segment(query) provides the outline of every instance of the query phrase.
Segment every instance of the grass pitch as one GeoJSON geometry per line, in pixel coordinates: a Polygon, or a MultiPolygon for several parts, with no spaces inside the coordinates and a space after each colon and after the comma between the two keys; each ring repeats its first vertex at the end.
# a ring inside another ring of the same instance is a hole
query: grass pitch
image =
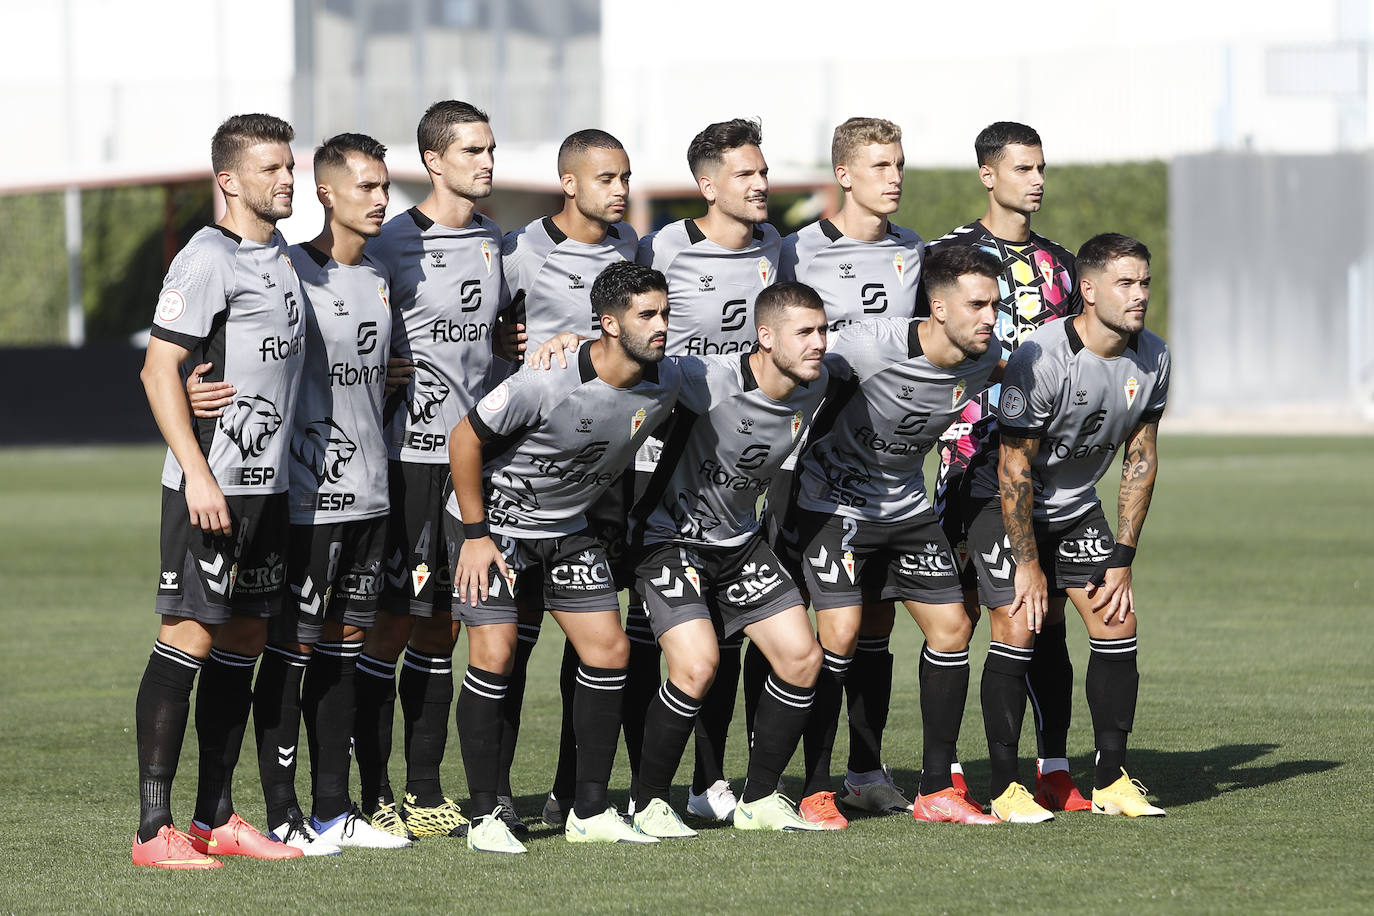
{"type": "MultiPolygon", "coordinates": [[[[128,852],[137,816],[133,703],[157,622],[151,610],[156,573],[159,448],[0,450],[0,671],[0,911],[266,910],[792,912],[800,910],[978,912],[1007,907],[1028,911],[1369,911],[1374,908],[1373,656],[1368,614],[1374,579],[1374,439],[1164,438],[1160,478],[1136,571],[1141,637],[1141,696],[1129,767],[1168,811],[1168,818],[1137,822],[1073,813],[1046,825],[967,828],[892,817],[857,820],[847,832],[807,835],[758,835],[708,827],[699,839],[646,848],[571,846],[550,831],[536,832],[524,857],[480,856],[458,841],[430,839],[398,852],[347,851],[334,859],[268,863],[229,860],[217,873],[167,873],[132,867],[128,852]]],[[[563,637],[550,625],[535,653],[514,780],[522,813],[536,815],[550,780],[558,726],[556,675],[563,637]]],[[[892,646],[899,659],[885,754],[902,786],[913,789],[920,757],[915,661],[922,641],[914,624],[900,618],[892,646]]],[[[977,686],[988,635],[984,625],[974,634],[974,669],[960,750],[976,797],[986,799],[987,770],[977,686]]],[[[1087,652],[1083,627],[1070,620],[1069,635],[1079,681],[1070,746],[1076,779],[1088,786],[1091,733],[1081,687],[1087,652]]],[[[261,827],[263,812],[250,732],[236,781],[238,810],[261,827]]],[[[195,732],[190,728],[173,802],[180,826],[188,824],[195,783],[195,732]]],[[[736,718],[726,769],[739,782],[745,768],[741,711],[736,718]]],[[[465,790],[453,735],[443,773],[447,790],[461,801],[465,790]]],[[[612,783],[613,800],[622,805],[629,775],[622,753],[612,783]]],[[[690,751],[673,800],[684,807],[690,751]]],[[[399,745],[392,760],[393,783],[402,785],[399,745]]],[[[843,727],[834,765],[843,768],[846,740],[843,727]]],[[[1028,722],[1021,753],[1035,754],[1028,722]]]]}

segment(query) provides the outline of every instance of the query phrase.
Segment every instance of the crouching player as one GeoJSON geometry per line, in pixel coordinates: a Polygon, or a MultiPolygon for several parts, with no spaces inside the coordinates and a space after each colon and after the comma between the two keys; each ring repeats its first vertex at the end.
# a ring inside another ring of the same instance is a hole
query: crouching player
{"type": "Polygon", "coordinates": [[[1053,815],[1036,803],[1019,781],[1017,751],[1026,698],[1025,680],[1033,644],[1047,611],[1047,577],[1067,593],[1087,626],[1091,650],[1085,685],[1097,747],[1091,809],[1101,814],[1163,815],[1124,770],[1127,737],[1133,724],[1138,688],[1136,623],[1131,568],[1157,474],[1156,433],[1167,395],[1170,358],[1165,342],[1144,327],[1150,284],[1149,251],[1143,243],[1122,235],[1103,233],[1085,242],[1077,257],[1084,311],[1076,317],[1047,325],[1026,339],[1008,361],[1000,401],[1001,446],[998,463],[980,468],[971,490],[980,508],[969,528],[969,551],[977,569],[982,602],[991,609],[991,641],[982,683],[982,700],[991,761],[993,813],[1006,822],[1049,821],[1053,815]],[[1115,540],[1094,489],[1120,448],[1125,449],[1115,540]]]}
{"type": "Polygon", "coordinates": [[[732,817],[736,829],[823,830],[803,818],[777,790],[779,776],[793,753],[809,715],[821,654],[796,585],[764,540],[757,515],[757,500],[809,425],[825,393],[828,376],[823,367],[827,323],[822,301],[812,288],[795,282],[766,287],[756,298],[754,317],[759,344],[752,353],[680,359],[683,380],[675,419],[664,439],[664,451],[678,460],[661,462],[634,513],[634,539],[639,549],[635,583],[668,666],[668,676],[650,702],[645,722],[634,821],[641,831],[661,838],[694,836],[668,804],[671,782],[717,669],[720,640],[746,634],[771,665],[759,703],[746,783],[732,817]]]}

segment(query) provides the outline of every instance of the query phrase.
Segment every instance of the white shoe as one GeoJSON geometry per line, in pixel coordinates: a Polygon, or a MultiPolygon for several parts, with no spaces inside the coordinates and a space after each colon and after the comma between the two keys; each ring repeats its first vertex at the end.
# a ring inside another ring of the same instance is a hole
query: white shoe
{"type": "Polygon", "coordinates": [[[709,820],[732,823],[737,800],[728,782],[722,779],[715,782],[700,796],[689,790],[687,812],[697,817],[709,820]]]}
{"type": "Polygon", "coordinates": [[[328,842],[340,847],[383,849],[408,848],[412,846],[411,841],[374,827],[355,805],[347,812],[324,824],[312,816],[309,827],[318,837],[317,842],[328,842]]]}
{"type": "Polygon", "coordinates": [[[340,846],[322,839],[309,826],[303,816],[297,814],[285,823],[271,830],[269,837],[285,845],[302,850],[305,857],[341,855],[342,850],[340,846]]]}

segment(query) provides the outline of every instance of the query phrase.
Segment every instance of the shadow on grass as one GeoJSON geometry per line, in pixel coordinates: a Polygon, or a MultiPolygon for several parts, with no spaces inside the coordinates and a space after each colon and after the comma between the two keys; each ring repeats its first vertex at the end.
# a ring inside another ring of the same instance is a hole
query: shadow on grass
{"type": "MultiPolygon", "coordinates": [[[[1249,765],[1279,749],[1281,744],[1230,744],[1190,751],[1166,751],[1147,748],[1131,748],[1128,753],[1128,768],[1131,775],[1141,780],[1164,807],[1207,801],[1232,792],[1258,788],[1305,776],[1326,772],[1343,765],[1343,761],[1323,760],[1288,760],[1265,765],[1249,765]]],[[[972,797],[985,803],[990,777],[988,760],[984,758],[963,762],[972,797]]],[[[1071,762],[1073,778],[1086,796],[1092,785],[1092,769],[1087,759],[1073,758],[1071,762]]],[[[919,770],[893,770],[894,781],[912,796],[919,784],[919,770]]],[[[1028,788],[1034,785],[1034,760],[1021,762],[1021,774],[1028,788]]]]}

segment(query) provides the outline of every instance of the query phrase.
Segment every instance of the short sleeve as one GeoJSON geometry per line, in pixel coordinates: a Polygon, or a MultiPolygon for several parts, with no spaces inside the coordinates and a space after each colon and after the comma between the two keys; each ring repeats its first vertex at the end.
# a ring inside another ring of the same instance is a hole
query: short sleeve
{"type": "Polygon", "coordinates": [[[1158,422],[1162,417],[1166,405],[1171,372],[1171,360],[1169,351],[1165,348],[1161,353],[1159,370],[1155,385],[1142,418],[1143,423],[1158,422]]]}
{"type": "Polygon", "coordinates": [[[547,371],[527,368],[504,380],[476,403],[467,416],[479,439],[485,442],[515,435],[538,424],[544,412],[544,394],[547,383],[544,377],[547,371]]]}
{"type": "Polygon", "coordinates": [[[165,278],[155,312],[152,335],[190,350],[209,336],[217,316],[226,309],[233,285],[232,274],[233,256],[220,247],[208,244],[196,244],[183,249],[173,261],[165,278]]]}
{"type": "Polygon", "coordinates": [[[778,277],[779,282],[797,281],[797,267],[799,262],[797,252],[798,236],[794,233],[782,240],[779,258],[778,277]]]}
{"type": "Polygon", "coordinates": [[[1037,371],[1045,361],[1043,348],[1031,339],[1020,344],[1008,362],[1002,382],[998,414],[999,426],[1015,436],[1025,438],[1041,438],[1053,414],[1058,387],[1046,372],[1037,371]]]}
{"type": "Polygon", "coordinates": [[[699,415],[706,413],[710,406],[710,392],[707,378],[709,370],[707,363],[699,358],[690,356],[672,358],[680,376],[680,385],[677,400],[688,410],[699,415]]]}

